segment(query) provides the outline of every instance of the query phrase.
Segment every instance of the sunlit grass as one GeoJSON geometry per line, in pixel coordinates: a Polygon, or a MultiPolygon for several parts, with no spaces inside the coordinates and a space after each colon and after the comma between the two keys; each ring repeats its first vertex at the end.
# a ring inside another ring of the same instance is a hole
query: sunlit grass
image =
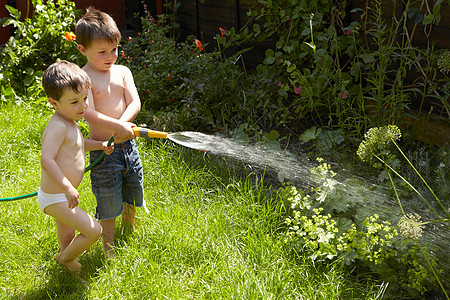
{"type": "MultiPolygon", "coordinates": [[[[287,248],[283,240],[283,205],[262,182],[261,175],[249,174],[238,179],[225,160],[182,147],[165,140],[138,140],[145,176],[145,196],[149,213],[140,208],[137,213],[136,229],[132,235],[121,235],[120,220],[117,226],[118,240],[115,259],[104,261],[101,241],[97,243],[79,258],[83,266],[83,275],[88,283],[84,286],[55,263],[54,257],[59,250],[53,221],[39,210],[36,197],[10,202],[0,202],[0,299],[346,299],[350,298],[377,299],[377,289],[373,285],[363,286],[352,282],[353,278],[344,273],[340,265],[313,265],[287,248]]],[[[27,110],[22,107],[3,105],[0,117],[0,142],[5,147],[1,153],[2,179],[0,197],[11,197],[38,190],[40,175],[40,137],[51,114],[27,110]]],[[[95,209],[95,200],[91,192],[88,174],[79,188],[81,199],[80,207],[93,216],[95,209]]]]}

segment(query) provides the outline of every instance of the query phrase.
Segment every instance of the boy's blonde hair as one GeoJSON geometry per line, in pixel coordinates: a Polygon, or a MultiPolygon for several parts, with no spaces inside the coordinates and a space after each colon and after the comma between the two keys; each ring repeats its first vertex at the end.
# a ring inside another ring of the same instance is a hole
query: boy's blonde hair
{"type": "Polygon", "coordinates": [[[63,94],[65,89],[69,88],[76,93],[80,92],[83,90],[90,89],[92,85],[91,81],[87,73],[83,70],[77,65],[73,63],[63,60],[61,60],[55,63],[54,63],[48,67],[45,71],[43,75],[42,83],[47,97],[51,98],[55,100],[59,100],[63,94]]]}
{"type": "Polygon", "coordinates": [[[91,45],[92,41],[97,40],[105,40],[109,42],[119,43],[121,38],[121,34],[115,22],[112,17],[105,13],[92,7],[89,7],[86,12],[78,21],[75,28],[75,33],[77,42],[87,49],[91,45]]]}

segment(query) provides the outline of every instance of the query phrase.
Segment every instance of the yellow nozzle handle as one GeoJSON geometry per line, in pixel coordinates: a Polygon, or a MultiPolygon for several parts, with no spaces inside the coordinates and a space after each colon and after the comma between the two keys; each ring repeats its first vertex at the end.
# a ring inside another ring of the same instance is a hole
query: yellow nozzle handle
{"type": "Polygon", "coordinates": [[[136,137],[140,137],[159,138],[167,138],[168,133],[160,131],[152,130],[144,128],[138,127],[133,127],[133,132],[136,137]]]}

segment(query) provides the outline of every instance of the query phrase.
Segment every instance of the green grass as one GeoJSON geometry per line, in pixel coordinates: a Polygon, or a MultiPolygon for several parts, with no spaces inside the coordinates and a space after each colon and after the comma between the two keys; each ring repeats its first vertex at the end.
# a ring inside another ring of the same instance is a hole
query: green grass
{"type": "MultiPolygon", "coordinates": [[[[255,174],[251,174],[238,179],[225,159],[208,157],[165,140],[147,141],[140,139],[138,143],[144,166],[146,197],[148,213],[141,209],[137,211],[136,228],[133,234],[122,235],[119,221],[117,227],[118,240],[115,259],[105,262],[100,241],[80,257],[87,284],[83,285],[57,265],[54,260],[58,246],[53,220],[40,211],[35,197],[12,202],[0,202],[0,299],[375,299],[383,289],[370,284],[366,285],[359,284],[338,265],[312,265],[305,259],[292,253],[283,242],[283,205],[255,174]]],[[[1,169],[0,197],[10,197],[38,191],[40,176],[40,138],[52,112],[40,112],[21,106],[3,104],[0,115],[1,169]]],[[[93,216],[95,209],[95,200],[90,189],[89,176],[85,176],[80,188],[80,207],[93,216]]]]}

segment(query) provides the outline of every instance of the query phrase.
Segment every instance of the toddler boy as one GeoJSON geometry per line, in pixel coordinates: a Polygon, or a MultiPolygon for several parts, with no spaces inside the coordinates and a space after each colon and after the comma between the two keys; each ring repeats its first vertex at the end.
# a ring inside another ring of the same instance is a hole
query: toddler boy
{"type": "Polygon", "coordinates": [[[50,66],[43,74],[43,86],[50,103],[56,111],[44,130],[42,141],[41,164],[41,182],[38,194],[38,202],[42,211],[55,219],[60,247],[60,251],[55,260],[69,271],[78,274],[81,269],[81,265],[76,258],[89,248],[101,235],[103,227],[78,207],[79,201],[79,193],[76,189],[82,180],[85,168],[85,151],[95,150],[104,151],[109,154],[113,151],[113,145],[108,147],[106,142],[84,139],[76,122],[82,118],[88,106],[87,101],[88,92],[91,87],[91,82],[86,72],[82,70],[75,64],[65,61],[58,61],[50,66]],[[75,237],[75,229],[80,233],[75,237]]]}

